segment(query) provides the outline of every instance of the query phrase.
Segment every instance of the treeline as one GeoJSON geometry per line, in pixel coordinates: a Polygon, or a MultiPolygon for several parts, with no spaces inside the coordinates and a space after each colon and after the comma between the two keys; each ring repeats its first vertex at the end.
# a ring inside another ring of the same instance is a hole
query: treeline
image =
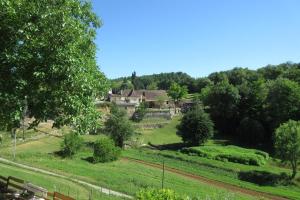
{"type": "Polygon", "coordinates": [[[215,132],[221,135],[229,136],[247,145],[271,150],[273,145],[273,138],[274,130],[289,119],[300,120],[300,63],[296,64],[292,63],[284,63],[279,65],[270,65],[256,70],[252,70],[245,68],[236,68],[226,71],[213,73],[206,77],[202,78],[193,78],[184,73],[166,73],[137,77],[135,73],[131,77],[114,80],[115,86],[119,85],[118,90],[128,87],[139,89],[169,89],[171,83],[176,82],[181,85],[187,86],[190,93],[195,93],[195,101],[201,102],[206,110],[210,115],[214,123],[215,132]]]}
{"type": "Polygon", "coordinates": [[[240,68],[236,68],[232,70],[210,74],[207,78],[209,83],[196,95],[196,100],[201,101],[214,122],[216,131],[220,134],[230,136],[245,144],[257,147],[261,146],[262,148],[272,150],[273,144],[273,137],[275,129],[279,127],[282,123],[286,122],[290,119],[296,120],[300,120],[300,64],[285,63],[275,66],[268,66],[256,70],[252,70],[240,68]]]}
{"type": "Polygon", "coordinates": [[[171,84],[175,82],[182,86],[184,85],[188,87],[190,93],[198,92],[200,88],[196,88],[194,83],[196,79],[193,78],[187,74],[182,72],[163,73],[150,75],[138,76],[137,76],[135,72],[133,72],[131,77],[125,77],[112,80],[112,87],[113,91],[119,91],[123,89],[149,89],[154,90],[158,89],[163,90],[167,90],[170,88],[171,84]]]}

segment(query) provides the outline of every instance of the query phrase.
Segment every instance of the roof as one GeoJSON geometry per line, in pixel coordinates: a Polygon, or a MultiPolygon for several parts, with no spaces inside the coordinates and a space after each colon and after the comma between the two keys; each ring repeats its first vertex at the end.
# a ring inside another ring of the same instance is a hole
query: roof
{"type": "Polygon", "coordinates": [[[159,96],[164,96],[162,97],[168,98],[167,92],[164,90],[124,90],[123,89],[122,94],[117,95],[113,95],[113,96],[128,97],[136,97],[141,98],[139,97],[144,97],[146,101],[156,101],[159,96]]]}

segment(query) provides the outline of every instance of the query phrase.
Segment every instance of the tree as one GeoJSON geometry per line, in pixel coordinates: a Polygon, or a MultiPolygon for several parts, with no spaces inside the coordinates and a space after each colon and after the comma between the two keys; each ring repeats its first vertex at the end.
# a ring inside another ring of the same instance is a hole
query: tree
{"type": "Polygon", "coordinates": [[[269,92],[267,98],[267,105],[268,119],[272,133],[281,124],[291,119],[295,120],[300,119],[300,88],[299,84],[293,81],[287,79],[279,78],[270,84],[269,88],[269,92]]]}
{"type": "Polygon", "coordinates": [[[114,141],[108,138],[102,138],[95,142],[94,146],[94,150],[93,159],[95,163],[102,162],[108,162],[117,160],[120,155],[120,148],[115,146],[114,141]]]}
{"type": "Polygon", "coordinates": [[[175,83],[173,83],[170,87],[168,91],[168,95],[173,99],[175,108],[175,114],[176,112],[176,106],[182,98],[186,96],[188,92],[188,91],[186,86],[180,86],[179,84],[175,83]]]}
{"type": "Polygon", "coordinates": [[[284,162],[290,162],[290,163],[292,167],[292,174],[291,179],[295,178],[295,177],[297,173],[297,168],[298,162],[300,158],[300,122],[298,121],[289,120],[289,121],[283,124],[278,128],[276,129],[275,134],[274,141],[275,139],[275,151],[278,157],[284,162]]]}
{"type": "Polygon", "coordinates": [[[258,146],[258,144],[262,143],[265,134],[265,130],[262,124],[258,121],[257,120],[247,117],[243,119],[242,119],[238,128],[238,132],[239,140],[244,143],[250,145],[254,146],[258,146]]]}
{"type": "Polygon", "coordinates": [[[105,76],[98,70],[95,59],[96,47],[94,41],[96,34],[96,29],[100,27],[100,21],[92,11],[91,3],[79,0],[60,1],[36,0],[1,0],[0,5],[0,99],[0,127],[13,131],[20,126],[20,122],[25,105],[25,98],[30,116],[35,118],[34,126],[41,121],[49,119],[54,120],[54,126],[59,127],[67,124],[72,126],[80,133],[87,133],[96,128],[99,115],[95,108],[94,101],[96,97],[104,95],[107,90],[107,84],[105,76]]]}
{"type": "Polygon", "coordinates": [[[229,81],[223,81],[210,87],[207,87],[201,90],[201,98],[203,102],[204,106],[206,106],[209,113],[215,125],[217,130],[224,134],[234,134],[236,130],[238,123],[238,106],[240,99],[240,97],[238,89],[232,85],[227,82],[229,81]]]}
{"type": "Polygon", "coordinates": [[[148,84],[146,89],[149,90],[157,90],[158,89],[157,84],[156,82],[151,82],[149,85],[148,84]]]}
{"type": "Polygon", "coordinates": [[[180,123],[177,127],[177,134],[182,137],[182,140],[186,143],[190,145],[194,145],[195,146],[203,144],[210,138],[213,136],[213,124],[208,114],[203,110],[202,106],[198,105],[196,105],[193,109],[189,110],[183,117],[180,123]]]}
{"type": "Polygon", "coordinates": [[[114,104],[111,107],[111,111],[109,117],[105,123],[105,131],[113,140],[118,147],[123,148],[124,146],[124,142],[130,138],[134,133],[134,129],[133,129],[132,125],[128,119],[127,114],[125,110],[118,107],[114,104]]]}
{"type": "Polygon", "coordinates": [[[161,96],[156,97],[157,104],[158,104],[160,109],[161,109],[168,99],[168,97],[164,95],[159,95],[161,96]]]}
{"type": "Polygon", "coordinates": [[[120,91],[121,90],[131,89],[129,90],[134,89],[134,85],[131,83],[132,82],[126,79],[124,79],[120,87],[120,91]]]}

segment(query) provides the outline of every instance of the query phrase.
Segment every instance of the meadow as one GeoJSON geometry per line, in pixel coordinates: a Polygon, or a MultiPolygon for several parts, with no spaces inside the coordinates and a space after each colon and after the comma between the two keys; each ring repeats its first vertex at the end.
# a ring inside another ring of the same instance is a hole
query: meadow
{"type": "MultiPolygon", "coordinates": [[[[242,155],[252,155],[260,151],[228,145],[228,141],[222,140],[211,140],[205,145],[201,147],[195,147],[195,149],[203,148],[213,156],[201,156],[182,151],[183,146],[180,139],[176,134],[176,125],[179,123],[180,117],[176,117],[161,128],[149,129],[140,129],[139,139],[149,146],[137,148],[129,148],[122,152],[122,158],[115,162],[94,164],[90,162],[93,153],[91,146],[96,140],[102,137],[107,137],[102,135],[87,135],[83,136],[86,145],[82,151],[77,154],[72,158],[61,158],[59,154],[62,138],[45,135],[43,137],[18,143],[16,153],[16,162],[22,163],[33,166],[81,180],[100,186],[105,187],[131,195],[135,195],[140,189],[149,187],[160,188],[162,183],[162,170],[131,161],[125,158],[132,158],[158,164],[164,162],[166,166],[203,177],[234,185],[243,188],[259,191],[292,199],[299,199],[300,195],[299,181],[295,181],[291,184],[284,183],[285,179],[284,174],[290,173],[290,169],[281,166],[276,159],[266,157],[265,162],[260,165],[251,165],[231,162],[227,160],[223,160],[213,159],[217,152],[226,152],[230,155],[233,151],[238,152],[242,155]]],[[[225,189],[182,176],[178,174],[170,172],[166,172],[164,186],[174,190],[180,194],[196,197],[216,196],[222,194],[232,194],[233,199],[255,199],[258,198],[237,192],[232,192],[225,189]]],[[[11,143],[7,143],[0,148],[0,155],[5,158],[12,159],[12,147],[11,143]]],[[[22,176],[20,171],[20,177],[24,178],[48,188],[53,188],[53,184],[42,184],[42,179],[31,176],[25,173],[22,176]]],[[[88,189],[83,193],[88,195],[88,189]]],[[[1,164],[0,168],[6,169],[1,164]]],[[[58,184],[62,181],[57,180],[58,184]]]]}
{"type": "MultiPolygon", "coordinates": [[[[122,159],[115,162],[94,164],[90,163],[89,159],[92,155],[91,148],[87,147],[72,159],[59,157],[56,153],[59,150],[61,139],[56,137],[46,136],[45,138],[18,145],[16,156],[16,161],[22,163],[37,167],[78,179],[104,187],[116,190],[128,194],[133,195],[142,188],[150,187],[161,188],[161,182],[162,172],[161,170],[139,164],[122,159]]],[[[227,190],[211,186],[207,184],[172,173],[166,172],[165,187],[172,189],[181,194],[200,197],[213,196],[221,193],[228,194],[227,190]]],[[[11,148],[2,148],[0,154],[4,157],[11,158],[11,148]]],[[[236,193],[234,199],[253,199],[251,196],[243,195],[236,193]]],[[[85,139],[87,144],[102,136],[86,136],[85,139]]]]}

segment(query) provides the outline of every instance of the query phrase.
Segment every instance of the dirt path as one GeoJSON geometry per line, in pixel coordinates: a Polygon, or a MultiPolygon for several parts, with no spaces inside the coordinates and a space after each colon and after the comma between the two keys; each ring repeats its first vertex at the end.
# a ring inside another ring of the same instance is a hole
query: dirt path
{"type": "Polygon", "coordinates": [[[68,177],[63,175],[54,173],[52,172],[37,168],[22,164],[18,163],[2,158],[0,158],[0,162],[4,164],[10,165],[25,169],[35,172],[44,174],[56,177],[65,179],[66,180],[72,181],[72,182],[87,186],[101,192],[105,194],[112,195],[124,198],[133,199],[133,197],[126,194],[115,191],[105,188],[83,181],[73,178],[68,177]]]}
{"type": "MultiPolygon", "coordinates": [[[[182,176],[186,177],[211,185],[229,190],[233,192],[237,192],[249,195],[251,196],[262,197],[269,199],[276,200],[288,200],[288,198],[281,197],[266,193],[243,188],[227,183],[226,183],[219,181],[210,179],[197,175],[192,174],[173,168],[165,166],[165,170],[182,176]]],[[[148,166],[155,168],[162,169],[162,165],[145,161],[126,157],[122,159],[127,161],[139,163],[148,166]]]]}

